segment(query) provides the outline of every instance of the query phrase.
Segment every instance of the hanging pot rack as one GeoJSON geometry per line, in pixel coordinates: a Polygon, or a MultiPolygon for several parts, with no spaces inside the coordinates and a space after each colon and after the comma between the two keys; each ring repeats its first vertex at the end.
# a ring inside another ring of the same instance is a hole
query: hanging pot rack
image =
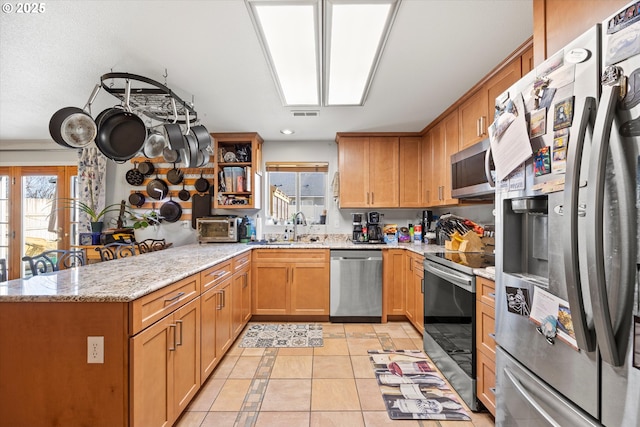
{"type": "Polygon", "coordinates": [[[167,123],[169,122],[189,125],[198,121],[197,113],[192,106],[183,100],[165,85],[146,77],[130,73],[110,72],[101,76],[101,85],[103,89],[124,103],[126,96],[126,83],[130,83],[129,105],[134,110],[154,120],[167,123]]]}

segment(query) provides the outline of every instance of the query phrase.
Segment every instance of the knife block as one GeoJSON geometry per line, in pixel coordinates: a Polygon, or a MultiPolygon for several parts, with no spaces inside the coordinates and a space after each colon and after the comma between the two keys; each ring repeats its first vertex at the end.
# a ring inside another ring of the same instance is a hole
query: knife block
{"type": "Polygon", "coordinates": [[[469,231],[462,235],[461,236],[457,231],[451,234],[451,240],[445,242],[445,249],[450,250],[462,252],[482,252],[484,248],[484,245],[480,237],[473,231],[469,231]]]}

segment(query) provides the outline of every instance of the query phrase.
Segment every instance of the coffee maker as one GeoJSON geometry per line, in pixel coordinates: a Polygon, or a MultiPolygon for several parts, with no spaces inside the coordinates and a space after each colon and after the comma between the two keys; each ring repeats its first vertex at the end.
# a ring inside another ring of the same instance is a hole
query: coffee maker
{"type": "Polygon", "coordinates": [[[432,231],[431,227],[433,220],[433,214],[431,210],[423,210],[422,213],[422,217],[421,221],[423,237],[422,235],[422,241],[426,243],[427,241],[425,238],[426,233],[432,231]]]}
{"type": "Polygon", "coordinates": [[[360,242],[364,240],[363,231],[363,223],[364,213],[352,213],[353,220],[352,221],[353,228],[352,235],[352,242],[360,242]]]}
{"type": "Polygon", "coordinates": [[[374,211],[367,213],[367,225],[368,239],[369,243],[379,243],[383,241],[383,237],[382,230],[380,225],[381,217],[381,213],[374,211]]]}

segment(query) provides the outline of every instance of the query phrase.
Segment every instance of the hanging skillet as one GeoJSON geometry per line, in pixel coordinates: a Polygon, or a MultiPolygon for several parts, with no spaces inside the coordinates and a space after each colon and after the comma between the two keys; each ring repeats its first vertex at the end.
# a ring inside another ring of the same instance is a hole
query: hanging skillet
{"type": "Polygon", "coordinates": [[[176,164],[174,162],[174,166],[173,169],[169,170],[167,174],[167,179],[171,184],[176,185],[180,184],[183,180],[184,174],[180,169],[176,168],[176,164]]]}
{"type": "Polygon", "coordinates": [[[178,221],[182,215],[182,209],[180,205],[176,202],[172,200],[170,194],[170,200],[164,203],[160,208],[160,215],[164,220],[168,222],[173,223],[178,221]]]}
{"type": "Polygon", "coordinates": [[[136,162],[138,161],[134,162],[134,168],[126,172],[126,182],[133,186],[138,186],[143,184],[144,179],[144,175],[139,171],[137,166],[139,162],[136,162]]]}
{"type": "Polygon", "coordinates": [[[163,180],[159,179],[157,172],[156,174],[156,178],[150,181],[147,185],[147,193],[150,197],[154,199],[159,200],[163,199],[168,193],[168,186],[163,180]]]}
{"type": "Polygon", "coordinates": [[[129,199],[129,203],[133,206],[139,208],[144,204],[146,200],[145,196],[141,192],[137,191],[134,193],[130,194],[129,199]]]}
{"type": "Polygon", "coordinates": [[[149,160],[143,162],[139,165],[138,169],[144,176],[148,176],[152,175],[155,171],[155,167],[149,160]]]}
{"type": "Polygon", "coordinates": [[[206,192],[209,188],[209,181],[203,177],[203,173],[201,170],[201,177],[196,180],[194,185],[196,190],[199,192],[206,192]]]}
{"type": "Polygon", "coordinates": [[[146,140],[147,134],[147,130],[141,118],[132,112],[129,104],[130,88],[130,83],[127,79],[126,85],[125,100],[124,108],[115,108],[104,114],[97,132],[96,140],[96,144],[100,151],[107,157],[115,161],[125,161],[134,157],[142,148],[146,140]]]}
{"type": "Polygon", "coordinates": [[[182,190],[179,191],[178,196],[180,200],[184,201],[188,201],[191,197],[190,191],[186,189],[184,181],[182,182],[183,186],[182,190]]]}

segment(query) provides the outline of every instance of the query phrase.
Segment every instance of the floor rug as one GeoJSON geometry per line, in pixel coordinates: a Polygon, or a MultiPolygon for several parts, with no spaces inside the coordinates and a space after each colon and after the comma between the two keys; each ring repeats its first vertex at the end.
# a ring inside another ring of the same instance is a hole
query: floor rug
{"type": "Polygon", "coordinates": [[[368,350],[369,357],[375,373],[389,417],[395,420],[411,419],[450,420],[472,420],[460,403],[460,399],[450,387],[423,351],[415,350],[368,350]]]}
{"type": "Polygon", "coordinates": [[[239,347],[256,348],[260,348],[277,347],[281,348],[292,347],[323,347],[323,330],[322,325],[312,324],[254,324],[249,326],[241,340],[239,347]]]}

